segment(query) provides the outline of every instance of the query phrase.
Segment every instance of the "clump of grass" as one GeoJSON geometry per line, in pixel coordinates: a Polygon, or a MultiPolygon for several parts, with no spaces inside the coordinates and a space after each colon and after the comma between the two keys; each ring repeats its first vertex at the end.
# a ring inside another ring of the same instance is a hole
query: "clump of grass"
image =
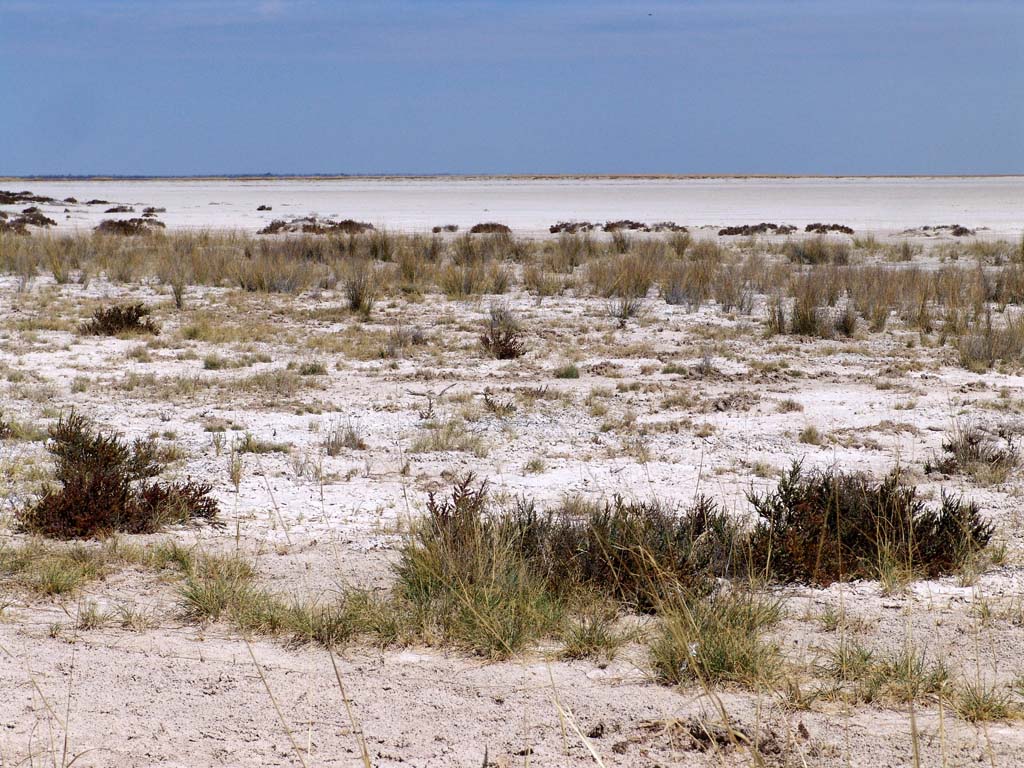
{"type": "Polygon", "coordinates": [[[201,520],[217,522],[218,505],[210,495],[212,488],[209,484],[191,481],[168,483],[150,482],[163,468],[164,463],[155,442],[139,440],[129,445],[115,434],[103,434],[81,415],[71,412],[51,428],[48,450],[54,458],[59,488],[46,488],[37,500],[18,510],[17,523],[21,530],[61,539],[100,537],[116,532],[152,533],[171,523],[189,523],[201,520]]]}
{"type": "Polygon", "coordinates": [[[300,364],[298,368],[298,374],[301,376],[322,376],[327,375],[327,369],[325,365],[318,361],[307,361],[300,364]]]}
{"type": "Polygon", "coordinates": [[[950,671],[941,659],[931,660],[920,650],[909,643],[893,654],[880,655],[854,640],[844,638],[828,651],[825,672],[841,685],[837,692],[854,700],[868,703],[886,700],[903,703],[917,701],[925,697],[942,695],[951,684],[950,671]]]}
{"type": "Polygon", "coordinates": [[[978,480],[990,483],[1001,483],[1019,464],[1019,455],[1013,444],[1008,439],[1004,447],[991,435],[976,425],[957,422],[948,436],[943,440],[942,449],[945,455],[941,458],[929,460],[925,465],[925,472],[938,472],[946,474],[967,474],[978,480]]]}
{"type": "Polygon", "coordinates": [[[47,436],[47,432],[36,424],[26,421],[20,421],[8,418],[4,414],[0,409],[0,440],[37,441],[45,440],[47,436]]]}
{"type": "Polygon", "coordinates": [[[802,412],[804,409],[803,405],[799,402],[792,398],[787,398],[778,402],[776,409],[778,413],[785,413],[802,412]]]}
{"type": "Polygon", "coordinates": [[[980,681],[968,682],[959,687],[954,697],[953,704],[956,711],[961,717],[969,722],[984,722],[1010,719],[1016,712],[1011,695],[1006,689],[994,684],[980,681]]]}
{"type": "Polygon", "coordinates": [[[502,360],[516,359],[524,354],[525,348],[519,323],[509,308],[494,304],[490,309],[488,321],[483,332],[480,337],[481,344],[488,353],[497,359],[502,360]]]}
{"type": "Polygon", "coordinates": [[[250,453],[254,454],[287,453],[290,451],[290,446],[286,443],[282,443],[265,440],[255,437],[251,432],[246,432],[242,438],[235,440],[232,446],[232,451],[239,454],[250,453]]]}
{"type": "Polygon", "coordinates": [[[487,456],[488,446],[481,436],[470,431],[465,421],[459,418],[452,417],[426,424],[427,432],[415,440],[409,451],[415,453],[450,451],[459,451],[469,453],[478,457],[487,456]]]}
{"type": "Polygon", "coordinates": [[[780,296],[774,296],[767,306],[766,328],[768,335],[781,335],[786,333],[788,326],[784,299],[780,296]]]}
{"type": "Polygon", "coordinates": [[[389,329],[387,339],[381,350],[381,357],[388,358],[400,358],[408,348],[415,346],[421,346],[427,344],[427,338],[423,330],[417,327],[410,328],[400,324],[389,329]]]}
{"type": "Polygon", "coordinates": [[[227,368],[231,366],[231,361],[224,357],[214,352],[203,357],[203,370],[219,370],[227,368]]]}
{"type": "Polygon", "coordinates": [[[85,583],[103,577],[107,571],[106,553],[102,549],[87,547],[79,544],[71,545],[47,546],[37,540],[18,546],[0,545],[0,578],[42,596],[57,596],[73,594],[85,583]]]}
{"type": "Polygon", "coordinates": [[[540,575],[518,554],[514,530],[489,524],[485,519],[486,487],[474,488],[472,475],[455,485],[450,498],[440,499],[433,494],[429,496],[426,519],[419,525],[404,548],[397,569],[400,593],[423,618],[423,622],[447,640],[488,656],[503,657],[515,654],[527,644],[555,629],[561,621],[563,607],[546,588],[540,575]]]}
{"type": "Polygon", "coordinates": [[[887,260],[894,262],[909,262],[913,261],[915,256],[920,255],[923,251],[922,246],[913,244],[906,240],[901,240],[900,242],[889,246],[885,249],[887,260]]]}
{"type": "MultiPolygon", "coordinates": [[[[376,275],[373,263],[367,260],[356,260],[349,263],[344,271],[344,292],[349,309],[365,317],[369,316],[376,298],[376,275]]],[[[384,233],[378,233],[375,237],[389,237],[384,233]]]]}
{"type": "Polygon", "coordinates": [[[330,425],[323,440],[323,447],[328,456],[334,457],[340,454],[343,449],[356,450],[364,450],[368,446],[351,420],[344,423],[337,422],[330,425]]]}
{"type": "Polygon", "coordinates": [[[766,633],[779,622],[781,610],[779,600],[758,593],[732,589],[703,600],[680,598],[674,600],[662,610],[661,620],[649,645],[650,658],[657,678],[665,684],[674,685],[696,682],[704,686],[727,683],[756,687],[770,681],[777,675],[781,662],[778,646],[765,638],[766,633]]]}
{"type": "Polygon", "coordinates": [[[510,274],[502,264],[488,260],[479,254],[472,238],[464,236],[470,243],[469,252],[441,270],[439,277],[439,286],[449,298],[461,298],[482,293],[503,293],[508,289],[510,274]]]}
{"type": "Polygon", "coordinates": [[[578,379],[580,376],[580,372],[578,368],[575,364],[569,363],[556,369],[554,373],[554,377],[560,379],[578,379]]]}
{"type": "Polygon", "coordinates": [[[1016,316],[1009,316],[1002,325],[994,325],[991,310],[985,312],[984,322],[975,323],[957,339],[956,345],[961,366],[970,370],[980,372],[990,369],[999,362],[1019,362],[1024,359],[1024,317],[1016,316]]]}
{"type": "Polygon", "coordinates": [[[323,270],[317,262],[323,259],[318,247],[312,244],[308,238],[289,238],[273,242],[260,242],[254,253],[247,246],[244,259],[234,264],[234,278],[240,287],[249,292],[283,293],[298,294],[315,282],[323,270]]]}
{"type": "Polygon", "coordinates": [[[88,631],[103,628],[112,617],[112,613],[104,609],[94,601],[84,601],[79,604],[76,619],[76,628],[82,631],[88,631]]]}
{"type": "Polygon", "coordinates": [[[706,500],[681,514],[653,504],[629,504],[619,499],[606,505],[570,504],[559,510],[541,512],[525,499],[501,510],[489,508],[486,484],[477,485],[471,475],[456,483],[448,497],[429,496],[427,515],[403,549],[397,570],[400,596],[411,603],[424,625],[443,637],[488,655],[511,655],[533,640],[554,634],[562,637],[567,655],[609,654],[621,640],[614,626],[615,606],[654,611],[683,591],[697,599],[714,591],[714,575],[732,572],[735,529],[727,516],[706,500]]]}
{"type": "Polygon", "coordinates": [[[747,554],[740,542],[736,524],[727,513],[707,498],[699,497],[689,509],[676,510],[654,502],[629,502],[617,497],[603,505],[569,506],[543,516],[529,505],[520,505],[508,522],[516,528],[527,532],[528,555],[553,584],[571,585],[603,595],[641,611],[655,610],[672,592],[683,589],[693,594],[706,594],[713,589],[716,578],[743,571],[747,554]]]}
{"type": "Polygon", "coordinates": [[[546,468],[546,464],[543,458],[539,457],[534,457],[529,459],[524,466],[524,471],[531,474],[538,474],[544,472],[546,468]]]}
{"type": "Polygon", "coordinates": [[[929,508],[917,497],[916,488],[904,485],[897,470],[876,484],[864,475],[831,469],[805,472],[798,462],[783,476],[775,490],[761,495],[751,492],[747,497],[761,518],[752,534],[750,548],[758,568],[767,576],[786,582],[801,582],[827,585],[838,580],[878,577],[887,564],[900,563],[909,571],[932,577],[955,572],[990,542],[994,527],[983,520],[976,505],[944,493],[939,509],[929,508]]]}
{"type": "Polygon", "coordinates": [[[666,302],[671,305],[685,305],[691,311],[696,311],[709,296],[717,265],[715,262],[707,260],[694,260],[685,262],[670,262],[661,280],[660,291],[666,302]]]}
{"type": "Polygon", "coordinates": [[[141,303],[134,303],[126,305],[117,305],[95,310],[91,319],[81,325],[80,332],[86,335],[98,335],[113,336],[121,334],[140,334],[159,335],[160,329],[149,316],[151,310],[141,303]]]}
{"type": "Polygon", "coordinates": [[[702,496],[689,510],[675,510],[653,502],[628,502],[618,497],[605,504],[570,504],[544,513],[523,499],[504,511],[487,510],[485,485],[475,489],[469,476],[454,486],[450,502],[434,502],[435,527],[443,528],[444,535],[455,539],[473,534],[461,547],[490,546],[497,540],[515,548],[518,558],[528,561],[530,572],[542,577],[548,589],[560,594],[585,591],[643,611],[650,611],[680,587],[696,595],[712,591],[716,577],[741,572],[747,555],[738,541],[738,529],[727,513],[702,496]]]}
{"type": "Polygon", "coordinates": [[[794,281],[793,286],[794,299],[789,322],[789,332],[796,335],[814,336],[827,338],[832,335],[833,325],[829,321],[826,308],[822,306],[825,297],[821,284],[813,275],[806,275],[794,281]]]}
{"type": "Polygon", "coordinates": [[[585,602],[578,614],[569,618],[559,632],[559,638],[563,644],[561,656],[567,659],[590,659],[599,664],[606,664],[611,662],[625,643],[629,642],[630,634],[618,629],[619,609],[614,603],[599,600],[585,602]]]}
{"type": "Polygon", "coordinates": [[[824,437],[818,428],[813,425],[807,425],[799,433],[798,438],[801,443],[818,446],[822,445],[824,441],[824,437]]]}
{"type": "Polygon", "coordinates": [[[610,300],[608,306],[608,312],[609,316],[616,320],[620,329],[625,327],[629,319],[638,317],[642,314],[643,308],[643,299],[633,296],[620,296],[610,300]]]}
{"type": "Polygon", "coordinates": [[[849,244],[844,241],[833,240],[820,236],[819,237],[788,241],[782,250],[790,260],[796,263],[808,265],[831,264],[842,265],[849,264],[850,250],[849,244]]]}
{"type": "Polygon", "coordinates": [[[249,601],[255,590],[253,584],[254,570],[249,563],[237,555],[225,556],[204,555],[191,562],[181,593],[186,615],[191,619],[217,621],[229,610],[234,610],[249,601]]]}

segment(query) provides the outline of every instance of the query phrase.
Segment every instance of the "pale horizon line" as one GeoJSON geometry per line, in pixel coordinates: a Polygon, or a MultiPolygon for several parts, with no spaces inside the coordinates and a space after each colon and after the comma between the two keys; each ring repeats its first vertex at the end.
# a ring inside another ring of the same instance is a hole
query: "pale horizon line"
{"type": "Polygon", "coordinates": [[[688,180],[711,179],[877,179],[966,178],[1009,178],[1024,177],[1024,172],[990,173],[918,173],[810,174],[788,173],[692,173],[688,174],[658,173],[441,173],[276,173],[253,174],[245,173],[185,174],[181,175],[161,174],[50,174],[0,175],[0,181],[162,181],[222,180],[245,181],[276,180],[339,180],[350,179],[373,180],[408,179],[455,179],[459,180],[480,179],[548,180],[567,179],[673,179],[688,180]]]}

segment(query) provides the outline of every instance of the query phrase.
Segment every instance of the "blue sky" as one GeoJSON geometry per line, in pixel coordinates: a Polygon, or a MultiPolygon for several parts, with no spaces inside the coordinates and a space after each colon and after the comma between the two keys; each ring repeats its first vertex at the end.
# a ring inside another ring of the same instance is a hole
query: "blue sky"
{"type": "Polygon", "coordinates": [[[1024,0],[695,0],[680,2],[393,0],[330,2],[323,0],[0,0],[0,174],[427,173],[1024,173],[1024,0]]]}

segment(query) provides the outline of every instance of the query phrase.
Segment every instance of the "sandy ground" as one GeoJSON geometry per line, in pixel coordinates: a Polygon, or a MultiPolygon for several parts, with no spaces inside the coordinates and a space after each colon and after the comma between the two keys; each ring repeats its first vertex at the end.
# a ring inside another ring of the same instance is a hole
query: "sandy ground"
{"type": "MultiPolygon", "coordinates": [[[[96,277],[87,288],[38,277],[27,292],[0,277],[2,404],[5,413],[44,425],[71,405],[131,437],[155,434],[183,451],[172,472],[211,481],[225,511],[226,530],[174,531],[170,536],[218,551],[239,546],[256,553],[260,583],[288,595],[329,595],[343,585],[383,587],[407,521],[421,513],[427,493],[468,469],[487,479],[497,500],[524,493],[546,504],[568,496],[656,498],[682,504],[703,491],[745,515],[747,490],[769,488],[792,461],[882,473],[899,461],[932,499],[943,489],[966,494],[982,506],[1008,550],[1007,562],[966,585],[956,578],[917,583],[903,594],[885,595],[876,582],[784,590],[787,617],[776,636],[788,659],[810,665],[836,642],[818,618],[827,607],[842,607],[859,621],[859,639],[879,651],[896,650],[908,639],[952,667],[957,678],[1014,686],[1024,672],[1020,602],[1024,577],[1019,478],[984,486],[963,477],[924,476],[922,468],[957,418],[1016,432],[1024,420],[1024,377],[1007,372],[971,373],[956,366],[952,351],[919,344],[919,334],[898,329],[846,341],[764,339],[757,320],[705,308],[693,314],[651,296],[641,319],[617,329],[602,298],[505,296],[525,327],[529,352],[519,361],[498,362],[481,355],[476,335],[490,301],[385,300],[364,324],[336,310],[341,298],[331,291],[294,297],[190,287],[185,311],[177,312],[160,286],[117,286],[96,277]],[[79,336],[73,329],[97,299],[137,298],[154,306],[164,331],[156,342],[79,336]],[[227,441],[245,434],[287,445],[287,451],[248,456],[237,495],[209,426],[227,425],[227,441]],[[436,419],[460,419],[480,449],[416,452],[429,400],[436,419]],[[328,368],[284,393],[246,386],[251,376],[314,359],[328,368]],[[394,360],[380,358],[379,347],[398,324],[425,329],[429,341],[394,360]],[[322,435],[336,423],[355,425],[368,447],[325,456],[322,435]],[[204,316],[234,331],[232,342],[189,341],[181,331],[204,316]],[[254,359],[241,367],[206,370],[202,359],[214,353],[233,360],[254,359]],[[484,392],[517,406],[503,418],[484,408],[484,392]],[[821,446],[798,442],[798,432],[813,424],[825,436],[821,446]],[[555,379],[554,370],[571,359],[581,371],[579,380],[555,379]]],[[[198,627],[180,618],[174,585],[143,569],[126,569],[68,599],[36,599],[14,590],[0,597],[0,765],[169,766],[361,765],[359,733],[375,766],[475,766],[488,765],[745,765],[912,766],[915,730],[921,765],[1024,765],[1024,729],[1017,720],[973,725],[929,701],[912,713],[905,707],[815,701],[801,707],[782,692],[674,690],[652,682],[643,646],[629,645],[611,665],[563,661],[541,648],[511,662],[493,663],[436,648],[350,649],[338,657],[338,669],[352,708],[348,713],[327,651],[241,638],[224,625],[198,627]],[[75,615],[90,600],[106,606],[140,605],[154,618],[152,628],[76,630],[75,615]],[[763,747],[756,751],[701,743],[687,734],[693,723],[722,720],[721,711],[763,747]]],[[[4,442],[0,454],[7,508],[24,500],[46,455],[40,443],[4,442]]],[[[914,182],[904,184],[932,191],[967,183],[1014,200],[1020,180],[914,182]]],[[[116,195],[54,183],[31,185],[37,194],[116,195]]],[[[258,184],[232,204],[248,206],[289,184],[258,184]]],[[[160,205],[159,183],[116,197],[160,205]]],[[[945,210],[925,216],[912,208],[908,220],[980,222],[945,210]]],[[[820,216],[856,222],[852,207],[820,216]]],[[[416,222],[445,218],[435,206],[416,222]]],[[[339,204],[334,213],[373,217],[339,204]]],[[[734,207],[721,219],[744,221],[734,207]]]]}
{"type": "MultiPolygon", "coordinates": [[[[981,234],[1018,236],[1024,225],[1024,177],[843,178],[563,179],[442,178],[301,180],[6,181],[0,183],[0,189],[26,189],[58,199],[105,199],[112,203],[167,208],[159,217],[170,228],[235,228],[255,231],[273,220],[314,214],[335,219],[352,218],[403,231],[425,231],[436,225],[455,224],[465,229],[481,221],[501,221],[520,234],[539,234],[560,220],[606,221],[627,218],[648,222],[673,221],[691,226],[721,227],[765,221],[803,226],[811,222],[842,223],[859,230],[886,232],[927,225],[956,224],[987,230],[981,234]],[[259,205],[271,205],[271,212],[257,212],[259,205]]],[[[107,205],[40,206],[61,227],[87,228],[99,224],[107,205]]]]}

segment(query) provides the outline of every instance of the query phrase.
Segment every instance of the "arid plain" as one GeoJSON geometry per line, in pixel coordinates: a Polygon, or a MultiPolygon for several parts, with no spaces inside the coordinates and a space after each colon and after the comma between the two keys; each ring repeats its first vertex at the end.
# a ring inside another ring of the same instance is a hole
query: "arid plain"
{"type": "Polygon", "coordinates": [[[1024,422],[1024,180],[1000,179],[767,179],[130,181],[18,180],[0,183],[0,490],[0,766],[297,765],[1015,766],[1024,761],[1024,533],[1019,442],[1024,422]]]}

